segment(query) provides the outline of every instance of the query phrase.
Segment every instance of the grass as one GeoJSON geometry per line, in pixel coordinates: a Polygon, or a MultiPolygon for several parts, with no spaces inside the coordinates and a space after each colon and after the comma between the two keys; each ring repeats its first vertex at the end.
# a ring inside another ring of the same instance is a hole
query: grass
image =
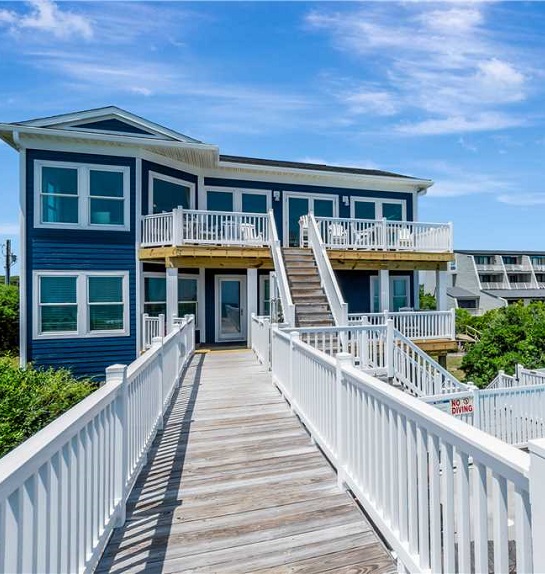
{"type": "Polygon", "coordinates": [[[447,355],[447,370],[459,380],[463,381],[465,377],[465,374],[463,370],[461,370],[461,365],[464,354],[454,353],[447,355]]]}

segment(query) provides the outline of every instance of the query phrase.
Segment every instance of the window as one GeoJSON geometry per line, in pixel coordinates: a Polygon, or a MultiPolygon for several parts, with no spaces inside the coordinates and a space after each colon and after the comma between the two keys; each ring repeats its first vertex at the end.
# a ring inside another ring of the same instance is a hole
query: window
{"type": "Polygon", "coordinates": [[[150,275],[144,277],[144,313],[145,313],[151,316],[157,316],[161,314],[166,315],[166,278],[164,274],[157,274],[159,275],[148,276],[150,275]]]}
{"type": "Polygon", "coordinates": [[[265,190],[216,188],[207,189],[207,210],[212,211],[238,212],[249,213],[266,213],[271,206],[270,197],[270,191],[265,190]]]}
{"type": "Polygon", "coordinates": [[[194,209],[194,204],[195,186],[191,183],[158,173],[150,172],[150,184],[149,182],[150,195],[149,206],[148,213],[167,213],[178,207],[186,209],[194,209]]]}
{"type": "Polygon", "coordinates": [[[351,217],[358,219],[375,220],[386,219],[392,221],[406,221],[406,202],[402,200],[384,200],[369,198],[353,197],[351,199],[351,217]]]}
{"type": "Polygon", "coordinates": [[[36,303],[34,309],[34,338],[49,338],[129,335],[128,272],[78,272],[45,271],[34,273],[34,293],[36,293],[36,303]]]}
{"type": "MultiPolygon", "coordinates": [[[[410,306],[410,276],[389,276],[389,311],[397,312],[402,308],[410,306]]],[[[378,276],[371,276],[371,312],[375,313],[384,311],[380,307],[380,284],[378,276]]]]}
{"type": "Polygon", "coordinates": [[[477,309],[478,307],[478,303],[477,299],[458,299],[458,308],[467,309],[477,309]]]}
{"type": "Polygon", "coordinates": [[[518,264],[518,258],[515,256],[503,256],[503,263],[509,265],[514,265],[518,264]]]}
{"type": "Polygon", "coordinates": [[[260,275],[259,282],[259,315],[264,316],[270,316],[270,277],[266,275],[260,275]]]}
{"type": "Polygon", "coordinates": [[[35,183],[36,187],[35,222],[36,227],[60,227],[78,229],[129,229],[129,168],[117,166],[84,165],[54,162],[36,162],[35,183]]]}
{"type": "Polygon", "coordinates": [[[478,265],[488,265],[493,264],[493,258],[490,256],[474,256],[475,263],[478,265]]]}
{"type": "Polygon", "coordinates": [[[196,276],[186,275],[188,276],[180,276],[178,280],[178,316],[181,317],[188,314],[194,315],[196,322],[198,317],[198,277],[196,276]]]}

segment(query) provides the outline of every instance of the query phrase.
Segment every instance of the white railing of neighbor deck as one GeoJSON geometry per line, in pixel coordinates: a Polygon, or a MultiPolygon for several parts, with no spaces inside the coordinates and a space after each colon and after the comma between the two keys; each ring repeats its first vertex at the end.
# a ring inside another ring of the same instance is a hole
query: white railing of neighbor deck
{"type": "Polygon", "coordinates": [[[187,210],[178,208],[168,213],[148,215],[142,218],[142,236],[141,245],[145,247],[196,244],[259,246],[269,246],[269,219],[267,214],[194,210],[187,210]]]}
{"type": "Polygon", "coordinates": [[[317,217],[316,221],[326,249],[382,250],[400,250],[422,252],[451,252],[453,248],[452,224],[425,223],[405,221],[373,220],[367,220],[348,218],[317,217]]]}
{"type": "Polygon", "coordinates": [[[271,325],[269,317],[256,316],[255,314],[252,314],[251,321],[251,345],[260,363],[269,369],[270,363],[270,354],[271,344],[270,339],[271,325]]]}
{"type": "Polygon", "coordinates": [[[146,350],[151,347],[153,339],[157,337],[163,337],[165,333],[165,317],[162,313],[158,316],[150,316],[146,313],[142,315],[142,350],[146,350]]]}
{"type": "Polygon", "coordinates": [[[332,269],[330,261],[324,246],[323,239],[320,234],[316,220],[312,213],[308,215],[308,241],[313,253],[319,273],[322,286],[327,297],[332,314],[336,325],[348,326],[348,308],[347,304],[344,300],[335,274],[332,269]]]}
{"type": "Polygon", "coordinates": [[[283,321],[294,327],[295,323],[295,306],[292,299],[280,241],[278,235],[273,211],[271,209],[268,214],[269,220],[269,227],[271,235],[270,249],[276,274],[276,285],[280,298],[284,320],[283,321]]]}
{"type": "Polygon", "coordinates": [[[413,339],[455,339],[455,309],[445,311],[403,311],[393,312],[385,311],[381,313],[349,313],[348,320],[350,325],[366,324],[375,325],[385,324],[388,319],[393,319],[395,328],[408,338],[413,339]]]}
{"type": "Polygon", "coordinates": [[[164,339],[156,338],[151,348],[129,366],[113,365],[106,370],[106,382],[102,387],[2,458],[0,466],[0,572],[92,572],[114,528],[124,523],[126,500],[143,465],[157,429],[161,428],[166,407],[194,350],[194,319],[190,318],[174,328],[164,339]]]}
{"type": "MultiPolygon", "coordinates": [[[[489,539],[493,549],[493,571],[510,572],[510,559],[515,562],[516,572],[532,572],[532,518],[537,521],[536,532],[545,533],[545,505],[539,517],[531,515],[530,486],[533,498],[542,498],[542,481],[545,474],[545,458],[540,468],[538,452],[532,457],[538,477],[530,484],[530,455],[502,442],[354,367],[352,355],[342,353],[332,357],[304,343],[297,332],[289,334],[278,329],[272,329],[272,378],[337,470],[339,483],[350,488],[394,551],[403,567],[412,572],[489,572],[489,539]]],[[[538,564],[543,557],[537,556],[535,572],[538,564]]]]}

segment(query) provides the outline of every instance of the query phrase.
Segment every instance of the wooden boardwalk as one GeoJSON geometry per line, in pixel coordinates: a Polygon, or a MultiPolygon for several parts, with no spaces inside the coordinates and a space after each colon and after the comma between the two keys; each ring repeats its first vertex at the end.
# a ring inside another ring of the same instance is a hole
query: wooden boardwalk
{"type": "Polygon", "coordinates": [[[159,433],[150,452],[148,461],[130,497],[126,525],[115,532],[98,567],[97,572],[115,572],[302,573],[389,573],[397,571],[394,562],[352,499],[338,489],[334,472],[271,383],[270,376],[256,361],[250,350],[195,354],[165,421],[164,431],[159,433]]]}

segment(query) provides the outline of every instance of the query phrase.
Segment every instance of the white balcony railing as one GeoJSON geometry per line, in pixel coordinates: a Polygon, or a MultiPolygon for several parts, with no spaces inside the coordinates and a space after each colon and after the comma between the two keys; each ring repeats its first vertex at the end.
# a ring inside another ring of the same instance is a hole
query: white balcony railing
{"type": "Polygon", "coordinates": [[[476,267],[477,271],[482,272],[494,272],[503,274],[504,269],[502,265],[503,264],[476,264],[476,267]]]}
{"type": "Polygon", "coordinates": [[[366,220],[346,218],[335,218],[317,217],[316,219],[323,242],[325,247],[331,249],[378,250],[395,250],[425,252],[451,252],[453,248],[452,224],[423,223],[419,222],[378,220],[366,220]]]}
{"type": "Polygon", "coordinates": [[[387,319],[393,319],[395,328],[405,336],[411,339],[455,339],[455,311],[454,309],[446,311],[411,311],[372,313],[352,313],[348,315],[348,321],[350,325],[377,325],[386,324],[387,319]]]}
{"type": "Polygon", "coordinates": [[[481,282],[481,288],[484,289],[509,289],[509,285],[507,283],[503,282],[481,282]]]}
{"type": "Polygon", "coordinates": [[[506,264],[508,263],[504,264],[505,270],[509,272],[524,272],[531,273],[532,269],[530,265],[528,264],[506,264]]]}
{"type": "Polygon", "coordinates": [[[232,245],[255,246],[265,246],[270,244],[269,214],[191,210],[175,209],[173,212],[149,215],[142,217],[142,236],[141,243],[142,247],[167,246],[179,246],[187,244],[232,245]]]}
{"type": "Polygon", "coordinates": [[[538,284],[536,282],[536,284],[529,282],[515,282],[511,281],[509,286],[513,289],[531,289],[538,288],[538,284]]]}

